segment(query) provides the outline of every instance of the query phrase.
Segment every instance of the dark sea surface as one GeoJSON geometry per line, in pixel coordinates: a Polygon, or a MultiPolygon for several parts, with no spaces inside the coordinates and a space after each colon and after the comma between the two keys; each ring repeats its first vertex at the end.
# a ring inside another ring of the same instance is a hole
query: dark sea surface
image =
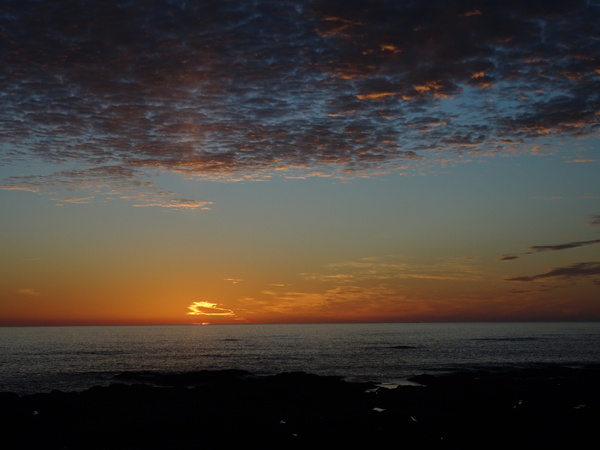
{"type": "Polygon", "coordinates": [[[83,390],[95,385],[107,385],[115,382],[119,373],[147,371],[178,372],[205,370],[242,369],[259,376],[298,371],[322,375],[340,376],[349,381],[365,381],[388,385],[406,384],[409,377],[421,374],[433,374],[466,370],[500,370],[533,367],[560,366],[578,367],[600,363],[600,323],[443,323],[250,325],[110,326],[70,327],[0,327],[0,391],[10,391],[22,394],[38,392],[83,390]]]}

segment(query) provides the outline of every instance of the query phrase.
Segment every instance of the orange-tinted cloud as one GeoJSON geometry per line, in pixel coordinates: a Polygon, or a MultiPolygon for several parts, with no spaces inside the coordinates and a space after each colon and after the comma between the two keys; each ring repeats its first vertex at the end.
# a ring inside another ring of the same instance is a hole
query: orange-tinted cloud
{"type": "Polygon", "coordinates": [[[36,289],[30,288],[21,288],[17,290],[17,293],[28,296],[36,296],[40,295],[40,291],[39,293],[36,289]]]}
{"type": "Polygon", "coordinates": [[[188,306],[189,312],[186,314],[196,316],[230,316],[234,317],[235,315],[234,311],[222,307],[215,303],[203,301],[197,301],[188,306]]]}

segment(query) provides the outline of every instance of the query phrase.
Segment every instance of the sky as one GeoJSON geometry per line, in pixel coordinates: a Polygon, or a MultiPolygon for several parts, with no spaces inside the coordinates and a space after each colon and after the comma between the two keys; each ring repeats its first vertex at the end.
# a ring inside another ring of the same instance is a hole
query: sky
{"type": "Polygon", "coordinates": [[[192,324],[466,321],[600,321],[600,0],[543,1],[477,0],[288,0],[119,0],[3,0],[0,16],[0,326],[31,325],[192,324]]]}

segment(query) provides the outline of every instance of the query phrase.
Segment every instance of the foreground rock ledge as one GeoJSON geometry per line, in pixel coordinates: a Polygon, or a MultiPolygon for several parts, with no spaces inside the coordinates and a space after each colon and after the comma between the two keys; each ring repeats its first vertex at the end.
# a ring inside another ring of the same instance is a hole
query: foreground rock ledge
{"type": "Polygon", "coordinates": [[[600,366],[583,369],[559,368],[502,372],[467,372],[448,375],[414,377],[423,386],[403,386],[393,389],[377,388],[373,385],[344,382],[341,378],[319,376],[303,373],[285,373],[269,377],[256,377],[244,371],[197,372],[180,374],[124,373],[119,376],[119,383],[104,387],[94,387],[82,392],[54,392],[21,396],[11,393],[0,393],[0,447],[7,449],[229,449],[252,445],[262,448],[335,448],[384,445],[393,445],[397,448],[499,448],[507,446],[538,448],[565,446],[576,448],[595,441],[600,420],[600,366]]]}

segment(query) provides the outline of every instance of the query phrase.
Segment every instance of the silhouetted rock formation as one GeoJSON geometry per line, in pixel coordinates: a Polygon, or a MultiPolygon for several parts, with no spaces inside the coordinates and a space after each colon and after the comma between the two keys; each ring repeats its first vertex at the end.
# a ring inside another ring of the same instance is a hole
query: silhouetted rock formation
{"type": "Polygon", "coordinates": [[[1,447],[7,449],[228,449],[256,445],[262,448],[340,448],[365,445],[371,447],[392,444],[396,447],[447,448],[499,448],[504,445],[536,448],[565,445],[575,448],[594,438],[600,414],[600,368],[576,369],[559,368],[500,373],[471,372],[440,376],[423,376],[414,378],[424,386],[400,386],[394,389],[377,388],[372,384],[350,383],[336,377],[325,377],[302,373],[285,373],[269,377],[256,377],[244,371],[210,371],[176,374],[163,374],[148,372],[130,372],[119,375],[120,383],[105,387],[94,387],[82,392],[59,392],[20,396],[10,393],[0,393],[1,447]]]}

